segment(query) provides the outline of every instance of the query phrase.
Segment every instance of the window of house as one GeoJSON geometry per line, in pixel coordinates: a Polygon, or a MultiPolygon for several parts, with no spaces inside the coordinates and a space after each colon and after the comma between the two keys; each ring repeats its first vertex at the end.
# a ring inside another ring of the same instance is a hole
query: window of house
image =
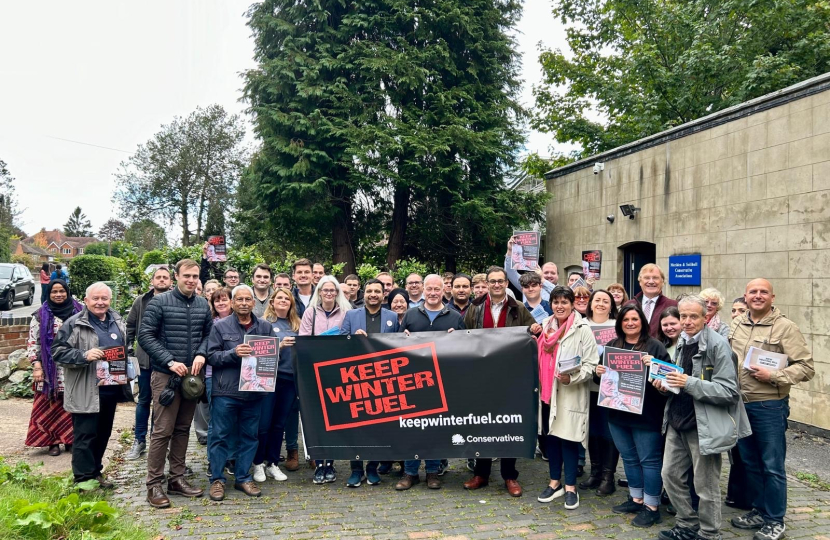
{"type": "Polygon", "coordinates": [[[67,255],[71,254],[71,248],[63,248],[62,251],[62,253],[67,255]]]}
{"type": "Polygon", "coordinates": [[[79,254],[83,254],[84,252],[84,248],[79,248],[79,254]]]}

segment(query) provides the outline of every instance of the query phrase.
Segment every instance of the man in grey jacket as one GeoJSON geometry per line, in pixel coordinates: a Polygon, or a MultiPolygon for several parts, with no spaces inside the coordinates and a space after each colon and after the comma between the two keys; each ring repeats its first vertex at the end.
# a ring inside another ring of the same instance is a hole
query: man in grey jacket
{"type": "MultiPolygon", "coordinates": [[[[671,393],[666,405],[663,423],[663,432],[666,436],[662,474],[665,488],[677,512],[676,526],[660,532],[658,536],[664,540],[720,540],[721,512],[721,498],[719,484],[721,469],[721,453],[734,447],[738,439],[750,435],[749,425],[738,388],[734,356],[726,339],[705,325],[706,303],[701,297],[692,295],[682,298],[678,305],[683,332],[677,346],[675,361],[683,369],[683,373],[672,373],[667,376],[666,386],[680,391],[676,394],[671,393]],[[694,511],[690,495],[688,469],[692,467],[695,489],[700,497],[699,512],[694,511]]],[[[661,392],[669,391],[659,379],[652,383],[661,392]]]]}
{"type": "MultiPolygon", "coordinates": [[[[146,451],[146,440],[152,400],[152,392],[150,383],[151,373],[150,360],[148,354],[138,345],[134,350],[140,367],[140,373],[138,379],[139,394],[135,412],[134,442],[131,448],[124,457],[125,460],[137,460],[146,451]]],[[[170,271],[165,267],[159,267],[154,272],[151,279],[151,290],[135,299],[126,320],[127,343],[132,345],[136,339],[146,307],[154,296],[164,293],[172,287],[172,281],[170,271]]]]}

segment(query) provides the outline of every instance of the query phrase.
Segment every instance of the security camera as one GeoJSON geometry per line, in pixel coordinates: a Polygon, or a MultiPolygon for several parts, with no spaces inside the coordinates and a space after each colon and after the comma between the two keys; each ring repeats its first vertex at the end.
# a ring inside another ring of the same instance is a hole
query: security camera
{"type": "Polygon", "coordinates": [[[624,216],[630,218],[628,219],[633,220],[637,214],[641,209],[631,204],[624,204],[619,207],[624,216]]]}
{"type": "Polygon", "coordinates": [[[604,163],[598,162],[594,164],[593,169],[593,174],[596,175],[603,171],[605,167],[604,163]]]}
{"type": "Polygon", "coordinates": [[[613,214],[611,214],[606,217],[606,218],[609,223],[613,224],[615,220],[615,215],[613,214]]]}

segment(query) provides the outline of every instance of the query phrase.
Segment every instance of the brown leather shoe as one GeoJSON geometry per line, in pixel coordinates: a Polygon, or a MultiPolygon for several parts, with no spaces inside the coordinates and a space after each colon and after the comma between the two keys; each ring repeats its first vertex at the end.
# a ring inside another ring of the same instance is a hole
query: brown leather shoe
{"type": "Polygon", "coordinates": [[[112,489],[115,487],[114,483],[106,479],[103,475],[100,475],[95,478],[99,483],[99,486],[103,489],[112,489]]]}
{"type": "Polygon", "coordinates": [[[442,483],[437,473],[426,473],[426,479],[427,487],[430,489],[439,489],[442,487],[442,483]]]}
{"type": "Polygon", "coordinates": [[[261,495],[261,491],[256,484],[252,481],[249,481],[241,483],[234,483],[234,489],[244,492],[247,495],[251,497],[258,497],[261,495]]]}
{"type": "Polygon", "coordinates": [[[474,476],[473,478],[463,483],[464,488],[470,490],[476,490],[486,486],[489,484],[489,480],[483,477],[479,476],[474,476]]]}
{"type": "Polygon", "coordinates": [[[205,493],[203,489],[191,486],[184,478],[179,478],[179,479],[168,482],[167,490],[168,494],[174,494],[189,497],[201,497],[205,493]]]}
{"type": "Polygon", "coordinates": [[[523,491],[519,483],[514,479],[505,480],[505,485],[510,495],[514,497],[518,497],[522,496],[523,491]]]}
{"type": "Polygon", "coordinates": [[[170,506],[170,501],[160,485],[155,485],[148,488],[147,499],[148,503],[153,507],[158,508],[166,508],[170,506]]]}
{"type": "Polygon", "coordinates": [[[284,463],[285,469],[289,471],[297,471],[299,468],[299,461],[298,450],[287,450],[287,457],[284,463]]]}
{"type": "Polygon", "coordinates": [[[420,480],[419,476],[415,476],[404,474],[400,481],[399,480],[395,486],[395,490],[401,491],[410,489],[413,485],[418,484],[420,480]]]}
{"type": "Polygon", "coordinates": [[[61,453],[60,446],[57,444],[49,446],[48,455],[55,457],[60,455],[61,453]]]}
{"type": "Polygon", "coordinates": [[[220,501],[224,500],[225,495],[224,484],[221,480],[215,480],[211,485],[209,489],[209,498],[214,501],[220,501]]]}

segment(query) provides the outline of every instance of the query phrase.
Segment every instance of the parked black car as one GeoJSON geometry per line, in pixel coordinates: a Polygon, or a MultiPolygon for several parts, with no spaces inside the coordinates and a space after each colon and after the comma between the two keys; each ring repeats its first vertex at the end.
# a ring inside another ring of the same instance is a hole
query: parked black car
{"type": "Polygon", "coordinates": [[[29,306],[33,304],[35,292],[35,282],[32,275],[26,266],[20,264],[0,263],[0,310],[11,310],[15,302],[22,300],[25,306],[29,306]]]}

